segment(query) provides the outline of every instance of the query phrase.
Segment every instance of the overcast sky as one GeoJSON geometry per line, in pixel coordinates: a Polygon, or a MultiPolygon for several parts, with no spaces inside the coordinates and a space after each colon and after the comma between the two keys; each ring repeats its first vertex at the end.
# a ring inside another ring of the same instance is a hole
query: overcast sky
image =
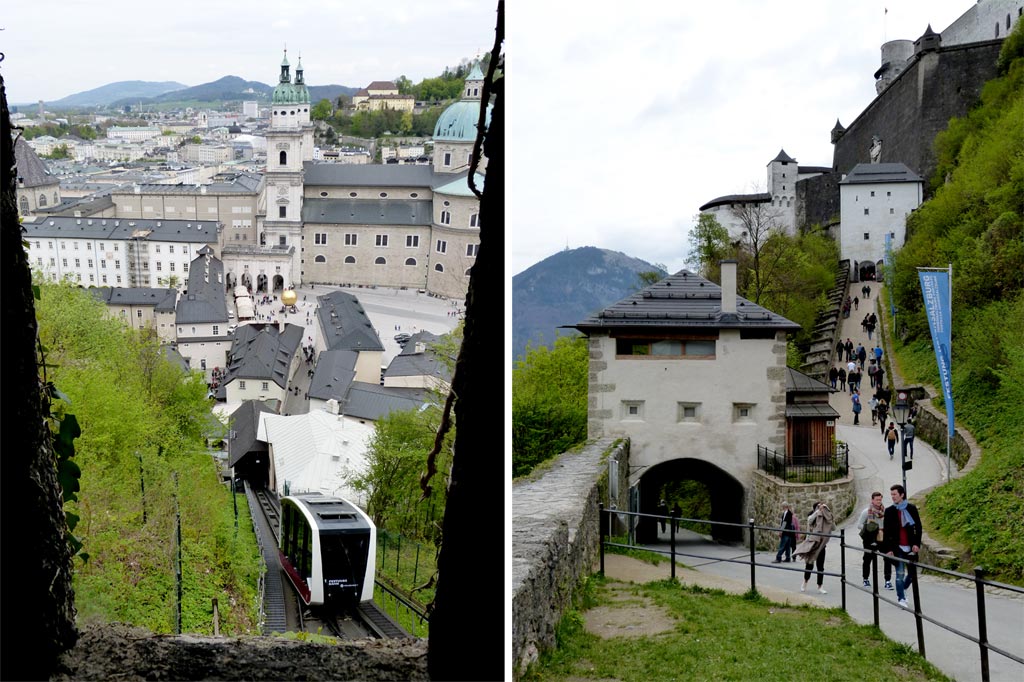
{"type": "Polygon", "coordinates": [[[940,32],[972,6],[972,0],[789,0],[785,2],[734,0],[609,4],[540,0],[518,0],[507,5],[508,114],[507,269],[510,276],[563,249],[594,245],[666,265],[671,273],[684,267],[688,231],[700,206],[717,196],[765,190],[767,164],[782,148],[802,165],[832,166],[830,132],[837,118],[847,127],[875,96],[873,73],[880,67],[880,46],[885,40],[918,38],[929,24],[940,32]]]}
{"type": "Polygon", "coordinates": [[[176,81],[191,87],[230,75],[275,85],[285,44],[293,67],[301,52],[307,84],[363,87],[374,80],[389,80],[404,74],[414,82],[441,74],[442,70],[491,47],[494,37],[496,0],[443,0],[439,3],[414,0],[338,0],[214,2],[191,0],[151,3],[123,0],[16,0],[5,2],[0,17],[0,50],[6,55],[2,65],[9,103],[53,100],[110,83],[125,80],[176,81]]]}

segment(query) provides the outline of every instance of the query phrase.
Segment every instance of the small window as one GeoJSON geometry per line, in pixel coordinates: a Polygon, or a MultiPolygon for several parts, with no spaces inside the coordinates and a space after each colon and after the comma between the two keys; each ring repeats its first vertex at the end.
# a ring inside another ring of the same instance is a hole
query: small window
{"type": "Polygon", "coordinates": [[[467,257],[476,257],[478,253],[479,244],[467,244],[467,248],[466,253],[467,257]]]}
{"type": "Polygon", "coordinates": [[[436,245],[435,252],[440,253],[446,253],[447,244],[446,240],[437,240],[436,245]]]}
{"type": "Polygon", "coordinates": [[[443,210],[440,215],[440,221],[439,219],[440,224],[447,225],[451,225],[451,214],[449,211],[443,210]]]}
{"type": "Polygon", "coordinates": [[[887,197],[891,197],[891,191],[887,191],[886,194],[887,197]]]}
{"type": "Polygon", "coordinates": [[[219,326],[217,325],[213,325],[212,327],[213,331],[213,335],[219,335],[219,326]]]}
{"type": "Polygon", "coordinates": [[[644,414],[644,401],[630,400],[624,400],[621,404],[622,419],[634,421],[643,420],[644,414]]]}
{"type": "Polygon", "coordinates": [[[283,151],[282,150],[279,154],[279,165],[287,165],[287,152],[283,151]]]}
{"type": "Polygon", "coordinates": [[[317,255],[314,260],[315,263],[326,263],[326,259],[325,256],[321,255],[317,255]]]}
{"type": "Polygon", "coordinates": [[[894,208],[890,208],[889,210],[889,214],[892,215],[894,215],[894,208]]]}
{"type": "Polygon", "coordinates": [[[314,236],[315,240],[314,241],[315,245],[327,245],[327,233],[315,233],[314,236]]]}
{"type": "Polygon", "coordinates": [[[327,197],[328,195],[329,194],[325,191],[320,192],[320,194],[321,197],[327,197]]]}
{"type": "Polygon", "coordinates": [[[265,382],[261,382],[261,389],[266,392],[269,388],[269,382],[263,381],[265,382]]]}
{"type": "Polygon", "coordinates": [[[353,256],[350,255],[345,257],[344,262],[346,264],[355,264],[357,259],[353,256]]]}
{"type": "Polygon", "coordinates": [[[357,234],[353,233],[346,233],[344,237],[344,242],[346,246],[357,246],[357,234]]]}
{"type": "Polygon", "coordinates": [[[417,262],[415,258],[407,258],[405,261],[405,265],[408,266],[416,266],[417,262]]]}
{"type": "Polygon", "coordinates": [[[870,191],[870,196],[873,197],[875,196],[875,191],[870,191]]]}
{"type": "Polygon", "coordinates": [[[443,158],[443,166],[447,167],[451,165],[451,159],[452,157],[451,152],[445,152],[443,158]]]}
{"type": "Polygon", "coordinates": [[[286,218],[287,211],[287,207],[285,206],[279,206],[279,218],[286,218]]]}
{"type": "Polygon", "coordinates": [[[388,196],[387,192],[382,192],[378,195],[382,198],[386,198],[388,196]]]}
{"type": "Polygon", "coordinates": [[[868,208],[865,208],[863,209],[864,215],[869,215],[869,210],[868,208]]]}
{"type": "Polygon", "coordinates": [[[469,226],[473,228],[480,227],[479,220],[479,214],[475,213],[470,216],[469,226]]]}
{"type": "Polygon", "coordinates": [[[419,196],[417,192],[413,192],[409,194],[411,198],[418,198],[418,196],[419,196]]]}
{"type": "Polygon", "coordinates": [[[677,405],[677,421],[683,423],[700,423],[700,403],[686,402],[679,402],[677,405]]]}
{"type": "Polygon", "coordinates": [[[357,192],[350,192],[349,195],[350,197],[354,198],[358,196],[357,192]]]}
{"type": "Polygon", "coordinates": [[[419,235],[406,235],[406,246],[410,248],[414,248],[419,246],[419,235]]]}
{"type": "Polygon", "coordinates": [[[375,243],[377,247],[388,247],[388,235],[384,234],[379,234],[375,236],[375,243]]]}
{"type": "Polygon", "coordinates": [[[243,380],[239,380],[239,389],[241,390],[245,390],[246,386],[246,382],[243,380]]]}
{"type": "Polygon", "coordinates": [[[754,411],[755,405],[748,403],[734,403],[733,408],[733,421],[739,423],[754,423],[754,411]]]}
{"type": "Polygon", "coordinates": [[[377,257],[374,262],[375,265],[386,265],[386,259],[383,257],[377,257]]]}
{"type": "Polygon", "coordinates": [[[870,233],[866,232],[864,233],[863,234],[863,239],[866,240],[870,240],[870,233]]]}
{"type": "Polygon", "coordinates": [[[434,270],[437,272],[442,273],[444,272],[444,268],[442,264],[441,263],[437,263],[436,265],[435,263],[434,270]]]}
{"type": "Polygon", "coordinates": [[[207,369],[206,359],[201,357],[200,362],[201,367],[202,371],[207,369]]]}

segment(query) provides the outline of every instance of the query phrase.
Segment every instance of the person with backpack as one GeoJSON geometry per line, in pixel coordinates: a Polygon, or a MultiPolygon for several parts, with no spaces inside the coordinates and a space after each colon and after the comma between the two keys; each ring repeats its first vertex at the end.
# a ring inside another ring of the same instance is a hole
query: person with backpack
{"type": "Polygon", "coordinates": [[[899,435],[894,423],[890,421],[888,426],[884,432],[884,439],[888,448],[890,460],[892,460],[894,456],[894,451],[895,447],[899,441],[899,435]]]}
{"type": "MultiPolygon", "coordinates": [[[[861,513],[858,519],[857,525],[864,549],[862,566],[863,587],[871,587],[870,572],[873,556],[870,551],[881,552],[882,548],[884,515],[883,494],[877,491],[871,494],[871,502],[861,513]]],[[[884,571],[885,589],[891,589],[892,563],[888,558],[884,556],[884,571]]]]}
{"type": "Polygon", "coordinates": [[[851,397],[852,407],[854,418],[853,425],[859,425],[859,415],[862,409],[859,393],[856,389],[854,389],[851,397]]]}

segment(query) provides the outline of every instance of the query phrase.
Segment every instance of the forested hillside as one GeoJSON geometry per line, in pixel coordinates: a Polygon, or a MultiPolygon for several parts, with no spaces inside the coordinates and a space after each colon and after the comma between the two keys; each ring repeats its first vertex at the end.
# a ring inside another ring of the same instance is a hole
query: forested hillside
{"type": "Polygon", "coordinates": [[[935,195],[910,216],[907,243],[895,256],[894,298],[899,311],[897,355],[906,380],[940,386],[916,268],[953,266],[952,374],[956,422],[969,429],[983,447],[984,455],[978,468],[927,495],[925,526],[966,549],[968,561],[1008,581],[1024,583],[1024,422],[1019,414],[1024,401],[1024,127],[1024,36],[1020,23],[1003,44],[998,78],[985,85],[980,105],[962,119],[952,119],[947,130],[936,138],[937,174],[932,180],[935,195]]]}
{"type": "Polygon", "coordinates": [[[36,308],[47,379],[67,398],[54,403],[53,412],[74,415],[81,428],[72,462],[81,470],[79,500],[65,503],[72,532],[83,544],[74,569],[75,602],[79,621],[117,621],[142,626],[158,633],[174,633],[177,609],[176,562],[176,516],[180,511],[182,540],[182,632],[213,633],[212,598],[218,598],[223,633],[252,633],[256,630],[259,559],[243,495],[239,500],[237,529],[230,490],[220,483],[216,464],[206,448],[206,436],[224,431],[212,416],[203,377],[167,361],[155,337],[104,316],[104,307],[84,289],[72,285],[41,282],[36,308]]]}

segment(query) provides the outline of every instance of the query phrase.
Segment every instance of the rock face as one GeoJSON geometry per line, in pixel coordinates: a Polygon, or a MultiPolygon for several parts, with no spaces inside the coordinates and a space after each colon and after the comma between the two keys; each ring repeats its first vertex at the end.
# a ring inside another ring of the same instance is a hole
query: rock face
{"type": "Polygon", "coordinates": [[[536,345],[552,345],[557,335],[575,335],[576,331],[557,328],[562,325],[574,324],[590,313],[603,308],[625,297],[640,287],[639,272],[658,271],[663,275],[667,274],[651,264],[615,251],[593,247],[582,247],[560,252],[549,257],[513,277],[512,289],[513,321],[513,360],[523,354],[528,341],[536,345]]]}
{"type": "Polygon", "coordinates": [[[364,640],[331,645],[268,637],[247,637],[235,638],[189,635],[174,636],[156,635],[144,629],[118,624],[105,624],[83,628],[77,645],[61,657],[59,671],[50,679],[55,682],[98,680],[199,680],[203,679],[271,681],[286,680],[427,680],[427,640],[364,640]]]}

